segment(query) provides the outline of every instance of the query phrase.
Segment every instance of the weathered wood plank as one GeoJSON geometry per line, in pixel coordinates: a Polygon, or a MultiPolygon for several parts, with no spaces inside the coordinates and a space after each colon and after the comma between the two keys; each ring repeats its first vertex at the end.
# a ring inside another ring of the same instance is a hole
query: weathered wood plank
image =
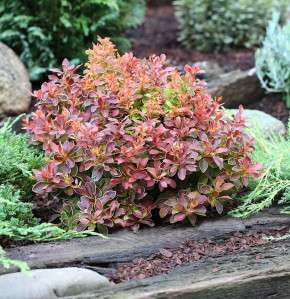
{"type": "Polygon", "coordinates": [[[211,258],[199,261],[179,268],[166,275],[162,275],[103,288],[98,290],[98,293],[92,294],[82,294],[81,296],[67,297],[76,299],[85,298],[114,299],[135,299],[156,298],[160,299],[171,298],[187,299],[191,298],[198,299],[211,298],[236,299],[253,298],[257,299],[272,298],[290,298],[290,242],[285,241],[259,247],[251,248],[230,253],[224,254],[217,254],[211,258]],[[215,267],[220,270],[215,273],[212,271],[215,267]],[[258,254],[260,259],[255,259],[258,254]]]}
{"type": "MultiPolygon", "coordinates": [[[[230,235],[237,231],[244,232],[251,232],[289,225],[289,216],[275,215],[267,213],[261,213],[251,218],[243,220],[226,216],[218,219],[203,222],[195,227],[179,225],[171,225],[159,227],[142,229],[135,234],[131,231],[121,230],[109,236],[109,241],[98,237],[91,237],[51,243],[44,243],[14,248],[7,250],[8,257],[19,260],[26,261],[32,269],[44,268],[61,267],[83,264],[94,266],[105,266],[111,263],[126,261],[131,261],[137,257],[146,257],[158,251],[165,246],[175,247],[179,243],[184,241],[188,238],[193,238],[200,239],[205,237],[210,238],[222,238],[227,235],[230,235]]],[[[6,273],[18,271],[14,269],[7,270],[0,266],[0,275],[6,273]]]]}

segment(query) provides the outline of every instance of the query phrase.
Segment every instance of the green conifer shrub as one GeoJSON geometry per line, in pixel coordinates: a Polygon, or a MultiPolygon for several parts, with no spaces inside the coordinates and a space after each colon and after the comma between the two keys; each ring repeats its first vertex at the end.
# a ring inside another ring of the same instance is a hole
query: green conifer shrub
{"type": "Polygon", "coordinates": [[[250,192],[241,198],[240,199],[242,204],[236,209],[229,213],[233,216],[245,218],[266,208],[271,206],[275,198],[279,198],[278,203],[284,206],[281,211],[281,213],[290,214],[290,118],[288,124],[288,137],[280,136],[275,136],[273,135],[270,141],[265,140],[262,136],[260,129],[256,126],[255,130],[251,130],[249,134],[258,141],[255,146],[255,151],[251,155],[255,161],[261,161],[263,164],[263,171],[261,176],[256,180],[250,180],[249,185],[250,192]]]}
{"type": "Polygon", "coordinates": [[[24,196],[26,201],[30,199],[34,196],[32,189],[34,182],[31,178],[32,174],[32,169],[39,169],[44,161],[44,153],[40,148],[31,146],[29,143],[30,138],[28,134],[20,134],[18,135],[12,131],[12,126],[21,116],[13,122],[7,121],[0,129],[0,185],[5,185],[9,184],[14,186],[21,193],[20,196],[24,196]]]}

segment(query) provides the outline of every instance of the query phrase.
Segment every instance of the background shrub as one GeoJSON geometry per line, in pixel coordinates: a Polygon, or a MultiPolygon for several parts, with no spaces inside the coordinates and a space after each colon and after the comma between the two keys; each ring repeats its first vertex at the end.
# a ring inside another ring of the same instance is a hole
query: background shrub
{"type": "Polygon", "coordinates": [[[43,144],[43,149],[53,156],[41,171],[33,170],[37,181],[33,189],[37,193],[53,192],[64,202],[61,218],[62,222],[70,228],[81,230],[86,228],[103,230],[118,225],[137,230],[140,224],[154,225],[151,216],[152,209],[158,207],[162,218],[172,223],[188,219],[193,225],[198,215],[205,215],[207,206],[215,207],[220,214],[223,209],[223,201],[230,199],[230,190],[235,186],[247,185],[249,176],[258,177],[260,164],[253,164],[249,154],[253,149],[253,140],[241,131],[245,124],[241,106],[238,114],[230,118],[225,118],[219,99],[212,99],[205,91],[204,83],[195,78],[195,74],[200,71],[198,66],[185,66],[185,75],[181,75],[175,68],[164,68],[165,55],[155,56],[142,60],[135,58],[131,53],[116,57],[114,45],[107,39],[99,39],[100,43],[87,52],[89,59],[83,76],[75,73],[77,67],[70,65],[67,60],[63,60],[63,70],[53,69],[56,75],[50,76],[50,81],[43,83],[40,90],[34,92],[38,110],[33,115],[32,120],[26,119],[25,124],[34,144],[43,144]]]}
{"type": "Polygon", "coordinates": [[[62,60],[66,57],[72,60],[76,63],[83,61],[84,50],[90,47],[92,41],[96,41],[98,35],[105,37],[110,36],[118,45],[120,51],[126,51],[131,44],[123,35],[125,28],[137,26],[140,23],[145,12],[145,0],[89,0],[85,1],[77,0],[73,1],[61,0],[27,0],[23,1],[19,0],[8,0],[0,2],[0,40],[12,48],[28,68],[32,80],[44,79],[42,75],[53,66],[61,65],[62,60]]]}
{"type": "Polygon", "coordinates": [[[263,42],[263,47],[255,52],[255,59],[256,71],[262,85],[268,92],[280,92],[284,93],[287,107],[290,108],[290,37],[290,21],[282,27],[279,24],[279,14],[275,12],[267,28],[266,36],[263,42]]]}
{"type": "Polygon", "coordinates": [[[185,47],[189,48],[193,47],[202,51],[224,51],[236,48],[245,47],[251,47],[256,45],[260,45],[264,37],[267,24],[274,10],[277,9],[284,13],[287,1],[283,0],[276,1],[268,0],[176,0],[174,3],[176,12],[176,16],[180,25],[179,39],[185,47]]]}

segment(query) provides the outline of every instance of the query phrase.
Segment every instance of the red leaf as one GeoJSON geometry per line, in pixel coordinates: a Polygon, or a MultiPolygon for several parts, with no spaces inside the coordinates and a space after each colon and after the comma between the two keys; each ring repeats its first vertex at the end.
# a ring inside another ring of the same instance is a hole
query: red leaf
{"type": "Polygon", "coordinates": [[[37,193],[41,193],[45,192],[45,188],[49,185],[46,183],[38,182],[40,183],[36,183],[33,187],[32,189],[33,191],[33,192],[37,193]]]}
{"type": "Polygon", "coordinates": [[[223,167],[223,159],[217,156],[213,156],[213,159],[214,161],[221,170],[223,167]]]}
{"type": "Polygon", "coordinates": [[[193,226],[195,225],[197,220],[197,216],[194,214],[189,214],[191,215],[187,215],[187,217],[193,226]]]}
{"type": "Polygon", "coordinates": [[[218,213],[221,214],[223,210],[223,206],[222,205],[219,201],[215,201],[215,206],[218,213]]]}
{"type": "Polygon", "coordinates": [[[185,215],[180,213],[173,215],[174,222],[181,221],[185,219],[185,215]]]}
{"type": "Polygon", "coordinates": [[[216,154],[220,153],[224,153],[228,152],[228,149],[226,148],[219,148],[216,150],[215,151],[216,154]]]}
{"type": "Polygon", "coordinates": [[[177,204],[177,199],[175,198],[171,198],[167,200],[164,202],[165,205],[170,206],[175,206],[173,205],[177,204]]]}
{"type": "Polygon", "coordinates": [[[231,173],[230,179],[231,181],[235,181],[239,179],[240,177],[240,175],[235,173],[233,173],[232,175],[231,173]]]}
{"type": "Polygon", "coordinates": [[[74,86],[71,90],[72,95],[73,94],[79,91],[80,87],[78,86],[74,86]]]}
{"type": "Polygon", "coordinates": [[[199,131],[198,137],[199,135],[200,140],[204,141],[208,141],[208,137],[207,136],[203,131],[199,131]]]}
{"type": "Polygon", "coordinates": [[[203,185],[198,189],[204,194],[209,194],[211,189],[208,185],[203,185]]]}
{"type": "Polygon", "coordinates": [[[183,168],[181,168],[178,172],[178,176],[180,180],[184,180],[186,176],[186,170],[183,168]]]}
{"type": "Polygon", "coordinates": [[[257,163],[253,166],[252,165],[251,170],[256,170],[256,171],[262,168],[263,164],[259,162],[257,163]]]}
{"type": "Polygon", "coordinates": [[[235,186],[231,183],[226,183],[222,185],[221,186],[220,188],[225,191],[226,190],[230,189],[235,186]]]}
{"type": "Polygon", "coordinates": [[[89,224],[90,222],[88,219],[84,218],[80,218],[79,221],[83,224],[89,224]]]}
{"type": "Polygon", "coordinates": [[[153,155],[161,153],[160,152],[160,151],[153,149],[148,152],[153,155]]]}
{"type": "Polygon", "coordinates": [[[194,210],[196,213],[205,214],[206,212],[206,208],[203,206],[199,206],[194,209],[194,210]]]}
{"type": "Polygon", "coordinates": [[[201,159],[203,160],[200,160],[199,165],[200,168],[202,173],[205,173],[206,169],[207,171],[208,165],[208,164],[206,160],[205,159],[201,159]]]}
{"type": "Polygon", "coordinates": [[[242,182],[244,186],[247,186],[249,182],[247,177],[242,176],[244,177],[242,177],[242,182]]]}
{"type": "Polygon", "coordinates": [[[169,211],[169,207],[167,206],[162,207],[159,211],[159,214],[161,218],[163,218],[167,215],[169,211]]]}

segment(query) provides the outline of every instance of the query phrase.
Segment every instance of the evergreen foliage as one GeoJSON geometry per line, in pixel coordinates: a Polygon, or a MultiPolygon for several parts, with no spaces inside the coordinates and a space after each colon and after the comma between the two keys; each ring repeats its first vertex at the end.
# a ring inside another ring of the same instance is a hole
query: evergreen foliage
{"type": "Polygon", "coordinates": [[[26,262],[21,261],[17,260],[13,260],[5,256],[5,251],[1,250],[1,245],[0,247],[0,265],[2,264],[4,268],[8,269],[11,267],[9,266],[14,266],[18,267],[21,271],[21,272],[26,274],[30,276],[30,272],[29,271],[30,269],[26,262]]]}
{"type": "Polygon", "coordinates": [[[131,42],[124,37],[124,29],[139,25],[145,12],[145,0],[91,0],[85,1],[77,0],[73,1],[61,0],[41,0],[37,1],[29,0],[6,0],[0,2],[0,40],[9,46],[18,54],[29,70],[31,80],[38,80],[43,79],[43,75],[53,66],[61,65],[62,60],[66,57],[77,63],[83,60],[83,56],[84,50],[90,47],[92,41],[96,41],[99,34],[101,37],[109,36],[118,44],[120,52],[128,49],[131,42]]]}
{"type": "Polygon", "coordinates": [[[257,180],[250,180],[249,187],[251,191],[246,195],[239,199],[244,203],[229,214],[233,215],[231,216],[245,218],[272,205],[274,199],[278,196],[280,197],[278,203],[283,205],[281,212],[282,213],[290,214],[290,135],[290,118],[288,124],[288,137],[286,138],[282,136],[273,136],[269,142],[263,139],[261,131],[257,127],[253,130],[249,132],[258,142],[255,147],[255,151],[251,155],[254,160],[258,160],[263,163],[263,173],[257,180]]]}
{"type": "Polygon", "coordinates": [[[22,116],[20,116],[13,122],[7,121],[1,129],[0,127],[0,183],[5,185],[9,184],[14,186],[20,192],[19,196],[24,196],[26,201],[33,196],[32,187],[34,183],[30,177],[32,176],[32,169],[39,169],[44,159],[44,155],[39,148],[29,145],[29,134],[19,135],[12,131],[12,125],[22,116]]]}
{"type": "Polygon", "coordinates": [[[257,75],[263,87],[269,92],[284,92],[287,107],[290,108],[290,33],[290,21],[282,27],[279,24],[279,14],[275,12],[267,28],[267,33],[263,43],[263,47],[255,52],[255,62],[257,75]]]}

